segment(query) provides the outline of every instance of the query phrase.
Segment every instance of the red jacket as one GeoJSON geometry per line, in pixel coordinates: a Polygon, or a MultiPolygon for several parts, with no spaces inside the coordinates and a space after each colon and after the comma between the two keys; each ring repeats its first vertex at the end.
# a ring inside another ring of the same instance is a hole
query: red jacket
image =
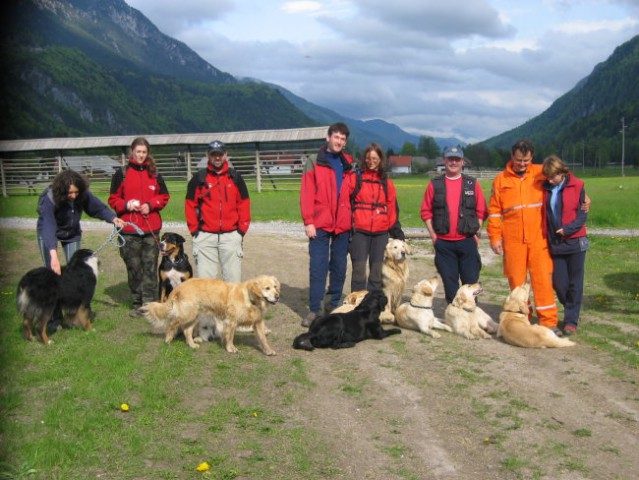
{"type": "Polygon", "coordinates": [[[249,194],[245,182],[239,173],[230,167],[226,161],[220,170],[216,172],[209,164],[206,169],[200,169],[191,179],[188,184],[185,205],[185,215],[189,231],[194,236],[199,230],[211,233],[226,233],[238,230],[241,235],[245,235],[249,228],[251,219],[249,194]]]}
{"type": "Polygon", "coordinates": [[[334,171],[326,157],[326,147],[321,147],[316,160],[307,160],[302,178],[300,194],[300,200],[301,212],[304,225],[313,224],[316,229],[321,229],[336,234],[350,231],[352,223],[350,199],[350,179],[353,175],[352,168],[352,160],[350,156],[340,153],[342,164],[344,168],[343,178],[339,194],[337,192],[337,184],[334,171]]]}
{"type": "MultiPolygon", "coordinates": [[[[557,209],[559,208],[561,219],[561,225],[554,225],[556,229],[563,228],[564,230],[565,238],[574,238],[583,237],[587,235],[585,224],[588,215],[580,209],[585,199],[584,181],[570,174],[566,176],[565,185],[561,191],[558,201],[557,209]]],[[[544,220],[543,224],[544,230],[544,234],[550,238],[554,236],[549,233],[549,225],[555,222],[551,220],[552,213],[550,205],[552,186],[547,182],[543,183],[544,191],[544,220]]]]}
{"type": "MultiPolygon", "coordinates": [[[[159,211],[166,206],[170,197],[164,181],[159,173],[149,175],[146,162],[140,165],[130,158],[126,174],[120,168],[115,172],[112,178],[110,193],[108,200],[110,207],[125,221],[137,225],[144,233],[159,232],[162,227],[162,221],[159,211]],[[150,207],[150,212],[146,217],[138,212],[131,212],[126,210],[127,201],[137,199],[141,204],[148,203],[150,207]]],[[[136,229],[129,225],[125,225],[123,233],[137,233],[136,229]]]]}
{"type": "MultiPolygon", "coordinates": [[[[361,187],[354,200],[353,207],[353,226],[355,230],[368,233],[388,232],[397,220],[396,189],[391,179],[386,178],[386,189],[384,188],[379,171],[373,171],[366,169],[361,174],[361,187]]],[[[350,191],[354,192],[357,182],[357,174],[350,176],[350,191]]]]}

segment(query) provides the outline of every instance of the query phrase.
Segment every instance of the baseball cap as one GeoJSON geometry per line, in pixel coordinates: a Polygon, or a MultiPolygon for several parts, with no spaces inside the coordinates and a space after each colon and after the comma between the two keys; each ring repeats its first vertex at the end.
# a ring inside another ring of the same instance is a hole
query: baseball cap
{"type": "Polygon", "coordinates": [[[208,144],[208,153],[224,153],[226,152],[226,148],[223,142],[219,141],[220,140],[216,140],[208,144]]]}
{"type": "Polygon", "coordinates": [[[464,158],[464,154],[462,149],[459,147],[446,147],[444,150],[443,156],[444,158],[449,157],[451,157],[464,158]]]}

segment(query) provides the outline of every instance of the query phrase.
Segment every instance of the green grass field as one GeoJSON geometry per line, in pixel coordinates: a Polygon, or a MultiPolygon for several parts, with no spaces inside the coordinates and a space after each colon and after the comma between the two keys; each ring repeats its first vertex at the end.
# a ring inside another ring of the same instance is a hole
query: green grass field
{"type": "MultiPolygon", "coordinates": [[[[586,179],[586,190],[592,201],[592,208],[589,214],[588,225],[594,228],[639,228],[639,211],[637,207],[639,195],[639,176],[628,177],[592,177],[586,179]]],[[[252,217],[254,221],[268,221],[281,220],[291,222],[300,222],[299,195],[298,191],[264,191],[260,193],[251,191],[252,217]]],[[[423,196],[428,180],[425,176],[412,175],[398,177],[394,179],[397,190],[400,209],[400,221],[404,227],[423,227],[419,212],[423,196]]],[[[13,196],[6,198],[0,198],[0,217],[23,217],[36,218],[37,196],[13,196]]],[[[180,182],[169,182],[167,186],[172,197],[162,214],[164,221],[184,221],[183,200],[185,195],[186,183],[180,182]]],[[[479,181],[487,198],[490,196],[491,181],[479,181]]],[[[105,201],[109,194],[104,192],[97,192],[98,196],[105,201]]]]}

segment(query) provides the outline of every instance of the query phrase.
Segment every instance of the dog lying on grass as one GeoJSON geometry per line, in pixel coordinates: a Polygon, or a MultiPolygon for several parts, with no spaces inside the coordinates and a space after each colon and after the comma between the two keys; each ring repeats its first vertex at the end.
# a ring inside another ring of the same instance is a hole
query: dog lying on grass
{"type": "Polygon", "coordinates": [[[527,282],[522,285],[514,288],[507,297],[504,303],[503,310],[500,315],[500,321],[497,336],[503,338],[508,344],[526,348],[551,348],[570,347],[576,345],[574,342],[568,339],[558,337],[551,329],[540,325],[531,325],[529,319],[529,310],[528,301],[530,293],[530,284],[527,282]]]}
{"type": "Polygon", "coordinates": [[[401,333],[400,329],[396,328],[384,330],[381,325],[379,317],[388,302],[382,291],[375,291],[367,294],[359,305],[349,312],[343,313],[332,313],[316,318],[310,326],[309,331],[300,335],[294,339],[293,348],[311,351],[317,348],[353,348],[357,343],[367,339],[382,339],[388,336],[401,333]]]}
{"type": "Polygon", "coordinates": [[[445,311],[445,323],[451,327],[454,332],[468,339],[477,339],[481,338],[488,339],[492,338],[490,334],[497,332],[497,325],[488,314],[485,313],[476,303],[476,296],[483,292],[481,285],[477,283],[462,285],[458,290],[454,298],[452,303],[448,305],[445,311]]]}

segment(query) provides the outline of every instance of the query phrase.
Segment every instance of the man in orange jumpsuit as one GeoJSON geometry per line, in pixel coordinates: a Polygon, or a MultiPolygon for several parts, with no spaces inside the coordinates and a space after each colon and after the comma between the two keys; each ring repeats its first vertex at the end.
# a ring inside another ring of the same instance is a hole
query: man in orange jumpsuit
{"type": "Polygon", "coordinates": [[[543,182],[545,178],[542,172],[542,165],[532,164],[534,149],[533,145],[524,139],[514,144],[511,150],[511,159],[504,170],[494,179],[488,211],[489,215],[487,230],[493,252],[503,256],[504,274],[508,279],[511,290],[524,283],[529,272],[534,298],[534,302],[539,324],[552,329],[560,335],[562,331],[557,328],[558,314],[552,283],[553,264],[542,226],[543,182]]]}

